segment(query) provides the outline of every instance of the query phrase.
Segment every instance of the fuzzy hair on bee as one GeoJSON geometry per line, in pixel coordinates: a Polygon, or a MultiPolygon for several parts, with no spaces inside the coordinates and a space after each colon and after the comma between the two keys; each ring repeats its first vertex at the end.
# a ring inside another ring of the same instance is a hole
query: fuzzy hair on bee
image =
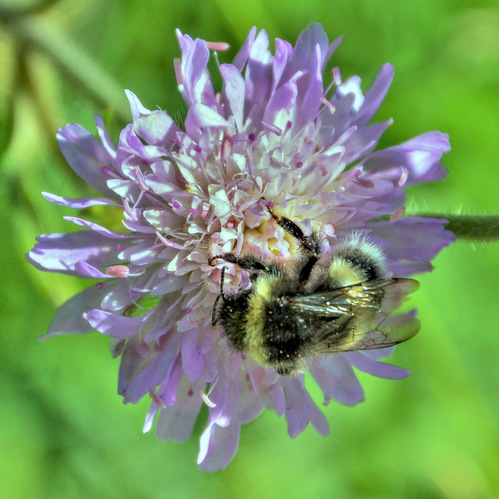
{"type": "Polygon", "coordinates": [[[412,313],[391,315],[419,285],[416,280],[405,278],[389,278],[382,250],[359,232],[340,241],[325,264],[318,263],[321,257],[321,240],[315,232],[306,237],[301,228],[288,218],[277,216],[269,209],[274,221],[298,241],[300,246],[298,258],[284,261],[265,259],[253,254],[239,256],[229,253],[210,259],[210,263],[217,258],[238,266],[250,273],[251,287],[232,293],[224,292],[225,266],[221,273],[220,293],[214,304],[212,323],[221,325],[231,349],[235,352],[248,355],[261,365],[272,368],[280,375],[293,375],[305,369],[310,359],[317,355],[351,351],[386,348],[410,339],[419,331],[419,322],[412,313]]]}

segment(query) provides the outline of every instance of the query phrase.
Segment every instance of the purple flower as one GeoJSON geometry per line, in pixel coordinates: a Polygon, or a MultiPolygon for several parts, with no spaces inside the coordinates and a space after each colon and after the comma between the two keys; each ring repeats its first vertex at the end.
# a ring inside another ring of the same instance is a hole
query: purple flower
{"type": "MultiPolygon", "coordinates": [[[[324,392],[324,406],[332,399],[353,406],[365,397],[353,368],[384,378],[396,379],[408,376],[408,371],[379,361],[390,349],[318,356],[312,360],[307,374],[285,377],[230,350],[219,329],[211,325],[213,304],[220,291],[220,270],[225,264],[209,265],[209,258],[227,253],[256,253],[264,257],[291,258],[294,250],[282,228],[271,219],[267,203],[308,232],[321,231],[325,253],[333,249],[337,239],[360,230],[384,250],[389,273],[403,277],[430,270],[432,258],[455,237],[443,228],[444,220],[402,217],[408,184],[438,180],[446,175],[439,159],[449,148],[447,136],[437,132],[425,133],[398,146],[374,152],[379,139],[392,120],[368,125],[383,99],[392,80],[393,68],[385,63],[364,96],[356,75],[343,82],[336,68],[330,85],[324,89],[322,71],[342,39],[330,44],[321,24],[311,24],[300,36],[295,46],[277,38],[275,55],[270,54],[267,32],[252,30],[232,64],[221,64],[222,92],[216,93],[207,67],[210,43],[177,33],[183,57],[176,64],[178,84],[188,110],[182,128],[165,111],[145,109],[134,94],[127,90],[133,121],[121,133],[117,148],[112,142],[101,119],[97,116],[98,139],[75,123],[58,131],[59,146],[71,167],[104,197],[72,199],[44,193],[49,201],[76,209],[97,205],[122,206],[124,231],[116,233],[95,223],[73,216],[65,218],[85,229],[75,233],[42,235],[27,259],[40,269],[99,279],[99,283],[70,299],[57,310],[47,336],[97,330],[111,337],[114,356],[121,355],[119,393],[132,404],[149,394],[152,400],[144,430],[149,430],[156,415],[158,438],[183,442],[189,437],[202,404],[209,406],[208,422],[200,440],[199,467],[210,472],[226,467],[237,451],[241,425],[256,418],[266,406],[287,419],[290,437],[298,435],[310,423],[325,436],[329,425],[305,389],[304,376],[312,376],[324,392]]],[[[248,285],[247,272],[228,264],[224,283],[229,291],[248,285]]]]}

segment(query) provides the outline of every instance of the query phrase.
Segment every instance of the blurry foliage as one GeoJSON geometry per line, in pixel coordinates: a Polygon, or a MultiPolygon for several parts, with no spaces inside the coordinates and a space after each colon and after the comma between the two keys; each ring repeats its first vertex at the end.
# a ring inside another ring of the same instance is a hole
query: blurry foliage
{"type": "Polygon", "coordinates": [[[310,428],[293,441],[287,437],[285,422],[269,412],[243,429],[239,453],[227,470],[212,475],[199,473],[195,464],[199,432],[183,445],[162,442],[140,432],[149,401],[123,408],[116,391],[118,361],[110,359],[109,340],[100,334],[35,341],[47,328],[54,308],[86,284],[82,280],[36,271],[23,260],[38,233],[74,230],[62,217],[68,210],[42,200],[40,190],[78,198],[92,192],[66,165],[56,147],[55,134],[58,127],[75,120],[94,132],[93,113],[104,115],[115,139],[129,117],[123,88],[134,90],[146,107],[182,113],[183,106],[177,91],[172,62],[179,54],[174,29],[210,40],[231,42],[233,50],[219,59],[229,61],[253,24],[291,42],[311,20],[322,22],[331,39],[343,33],[346,37],[334,58],[344,77],[359,73],[367,86],[383,62],[389,61],[397,68],[394,82],[377,119],[396,118],[379,145],[387,147],[434,128],[450,134],[453,150],[443,159],[451,174],[442,182],[409,190],[409,211],[498,213],[497,137],[499,120],[499,7],[495,1],[346,0],[307,2],[269,0],[184,2],[166,0],[53,1],[4,0],[0,2],[0,224],[2,228],[1,330],[4,337],[0,367],[1,409],[0,483],[3,497],[201,497],[205,498],[326,497],[483,498],[499,495],[499,372],[498,248],[459,243],[446,250],[435,260],[436,272],[420,277],[421,289],[412,301],[419,307],[423,328],[416,338],[396,352],[391,361],[413,370],[412,378],[389,382],[360,375],[368,400],[354,409],[334,403],[324,409],[331,424],[331,436],[323,439],[310,428]]]}

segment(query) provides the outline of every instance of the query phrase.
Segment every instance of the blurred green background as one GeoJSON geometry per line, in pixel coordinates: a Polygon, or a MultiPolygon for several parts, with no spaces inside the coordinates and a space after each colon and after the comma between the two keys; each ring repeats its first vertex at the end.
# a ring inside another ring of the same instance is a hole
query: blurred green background
{"type": "Polygon", "coordinates": [[[285,421],[268,412],[243,429],[238,454],[227,470],[213,474],[199,472],[195,463],[200,429],[186,444],[164,443],[141,431],[149,402],[124,406],[116,392],[118,361],[111,358],[108,339],[98,333],[36,341],[48,327],[54,308],[88,283],[64,276],[38,272],[23,260],[38,233],[72,231],[71,224],[61,219],[72,210],[54,206],[42,199],[40,190],[76,197],[93,194],[64,162],[54,140],[57,128],[74,121],[94,132],[93,114],[101,114],[113,125],[114,138],[129,117],[123,88],[134,90],[146,107],[174,111],[183,109],[174,78],[172,59],[180,55],[173,29],[209,40],[230,42],[232,51],[219,57],[229,62],[253,24],[292,42],[311,20],[322,22],[331,39],[346,35],[334,59],[344,78],[358,73],[367,87],[383,62],[390,61],[396,68],[394,83],[376,119],[395,118],[380,146],[394,145],[431,129],[449,132],[453,149],[443,160],[450,173],[443,182],[409,189],[409,211],[498,214],[499,88],[499,5],[498,1],[418,0],[320,0],[248,0],[244,2],[156,0],[67,0],[43,2],[4,0],[0,2],[0,135],[2,180],[0,184],[2,353],[0,364],[0,493],[1,497],[266,498],[330,497],[481,498],[499,496],[499,270],[498,243],[487,245],[458,242],[435,259],[435,272],[420,277],[421,288],[411,301],[419,308],[423,326],[420,334],[397,351],[390,361],[411,369],[413,375],[404,381],[384,381],[359,374],[368,400],[352,409],[333,402],[323,409],[331,425],[331,435],[323,439],[311,427],[293,441],[287,436],[285,421]]]}

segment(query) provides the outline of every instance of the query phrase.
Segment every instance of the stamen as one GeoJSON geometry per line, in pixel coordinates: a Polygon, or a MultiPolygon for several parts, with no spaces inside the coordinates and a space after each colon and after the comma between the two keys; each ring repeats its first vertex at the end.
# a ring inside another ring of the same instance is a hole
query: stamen
{"type": "Polygon", "coordinates": [[[262,121],[261,123],[262,127],[269,131],[274,133],[278,136],[281,136],[283,132],[282,131],[280,128],[274,125],[262,121]]]}
{"type": "Polygon", "coordinates": [[[342,79],[341,75],[340,70],[338,67],[334,67],[332,70],[333,78],[333,82],[338,86],[340,86],[342,83],[342,79]]]}
{"type": "Polygon", "coordinates": [[[149,393],[149,395],[157,407],[161,409],[165,409],[166,407],[166,405],[164,403],[158,396],[154,390],[150,389],[148,393],[149,393]]]}
{"type": "Polygon", "coordinates": [[[184,82],[181,66],[181,62],[180,58],[175,58],[174,61],[174,68],[176,80],[178,85],[183,85],[183,80],[184,82]]]}
{"type": "Polygon", "coordinates": [[[129,217],[131,220],[135,220],[135,218],[132,213],[130,205],[128,200],[125,198],[123,202],[125,212],[129,217]]]}
{"type": "Polygon", "coordinates": [[[221,160],[225,160],[231,155],[233,142],[231,136],[225,132],[224,133],[224,134],[221,147],[221,160]]]}
{"type": "Polygon", "coordinates": [[[148,188],[146,184],[145,183],[145,178],[142,172],[138,166],[135,166],[134,169],[137,178],[137,182],[140,188],[144,192],[148,190],[148,188]]]}
{"type": "Polygon", "coordinates": [[[331,114],[333,114],[334,113],[336,109],[334,105],[328,100],[324,97],[321,100],[324,105],[328,108],[331,114]]]}
{"type": "Polygon", "coordinates": [[[406,208],[405,206],[401,206],[395,210],[390,217],[390,222],[394,222],[405,214],[406,208]]]}
{"type": "Polygon", "coordinates": [[[374,183],[374,182],[368,179],[359,177],[353,177],[353,183],[360,186],[360,187],[367,188],[373,188],[375,184],[374,183]]]}
{"type": "Polygon", "coordinates": [[[211,401],[206,394],[202,391],[200,391],[200,395],[203,401],[208,407],[212,408],[216,407],[216,404],[211,401]]]}
{"type": "Polygon", "coordinates": [[[289,165],[272,157],[270,158],[270,162],[276,166],[283,168],[289,168],[289,165]]]}
{"type": "Polygon", "coordinates": [[[405,167],[401,167],[401,175],[398,182],[398,186],[401,187],[406,184],[409,174],[409,170],[405,167]]]}
{"type": "Polygon", "coordinates": [[[182,246],[171,241],[167,239],[158,231],[156,231],[156,235],[165,246],[177,249],[184,249],[183,246],[182,246]]]}
{"type": "Polygon", "coordinates": [[[230,49],[230,45],[228,43],[224,42],[210,42],[206,41],[206,45],[208,49],[216,51],[226,51],[230,49]]]}
{"type": "MultiPolygon", "coordinates": [[[[141,190],[133,207],[134,211],[140,203],[145,192],[144,190],[141,190]]],[[[138,220],[137,217],[133,217],[133,219],[137,221],[138,220]]]]}
{"type": "Polygon", "coordinates": [[[125,278],[129,276],[129,267],[125,265],[116,265],[112,266],[108,266],[106,269],[106,274],[112,277],[121,278],[125,278]]]}

